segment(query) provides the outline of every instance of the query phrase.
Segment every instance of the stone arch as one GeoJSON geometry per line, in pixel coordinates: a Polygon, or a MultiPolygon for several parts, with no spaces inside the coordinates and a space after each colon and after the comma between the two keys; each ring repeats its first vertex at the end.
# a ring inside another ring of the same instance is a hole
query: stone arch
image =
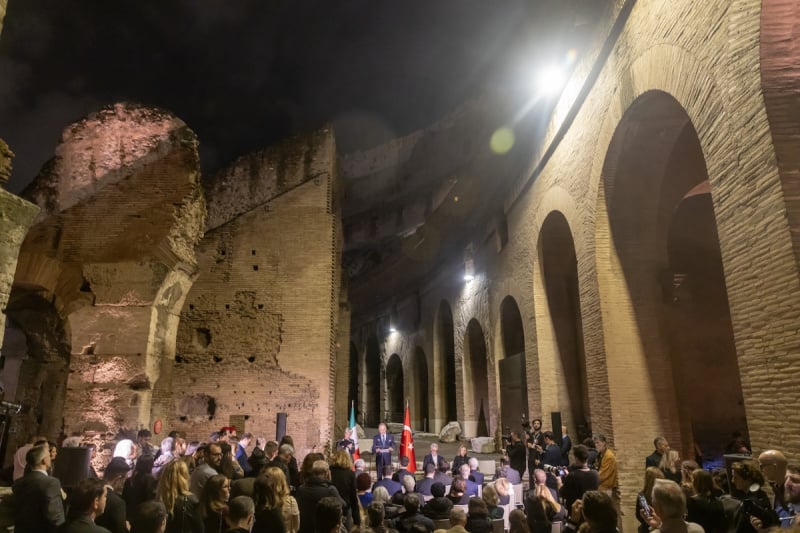
{"type": "Polygon", "coordinates": [[[542,375],[542,413],[560,412],[564,423],[575,436],[584,437],[589,435],[588,421],[590,417],[586,364],[575,244],[569,222],[561,211],[551,211],[544,220],[540,229],[538,245],[538,259],[534,276],[535,305],[539,316],[548,318],[537,321],[540,371],[542,375]]]}
{"type": "Polygon", "coordinates": [[[411,419],[415,429],[424,430],[429,427],[429,401],[430,395],[429,391],[428,366],[426,356],[422,348],[416,345],[413,353],[411,369],[411,398],[413,402],[413,411],[411,414],[411,419]]]}
{"type": "Polygon", "coordinates": [[[16,435],[24,442],[31,434],[41,434],[54,441],[63,429],[62,411],[65,401],[71,351],[69,324],[54,307],[51,299],[46,299],[40,291],[15,285],[12,289],[7,309],[6,335],[3,344],[3,382],[6,388],[5,400],[30,405],[30,410],[13,418],[12,422],[16,435]]]}
{"type": "Polygon", "coordinates": [[[434,390],[434,409],[435,417],[432,424],[431,429],[436,430],[448,422],[457,420],[456,381],[455,348],[455,334],[453,316],[450,305],[446,300],[442,300],[437,309],[434,327],[434,354],[433,377],[435,385],[434,390]]]}
{"type": "Polygon", "coordinates": [[[695,437],[692,426],[724,425],[711,431],[718,438],[745,422],[739,373],[714,210],[710,195],[709,176],[699,136],[686,110],[673,96],[661,91],[648,91],[629,107],[619,124],[610,145],[598,196],[596,236],[597,269],[614,428],[616,435],[662,434],[689,454],[695,437]],[[719,376],[720,395],[734,404],[708,401],[708,376],[696,374],[701,369],[719,376]],[[709,263],[701,268],[696,261],[698,253],[709,263]],[[632,406],[623,410],[614,409],[614,405],[632,406]]]}
{"type": "Polygon", "coordinates": [[[365,397],[366,401],[365,408],[365,425],[371,427],[377,427],[378,423],[382,420],[381,405],[381,357],[380,350],[377,338],[374,333],[367,336],[365,359],[365,397]]]}
{"type": "Polygon", "coordinates": [[[480,436],[488,436],[490,424],[489,415],[488,351],[483,329],[477,320],[473,318],[468,322],[465,333],[464,342],[463,387],[464,412],[463,431],[467,437],[480,436]]]}
{"type": "Polygon", "coordinates": [[[403,422],[404,411],[405,388],[403,366],[399,355],[395,353],[390,356],[387,362],[386,367],[387,402],[386,407],[387,414],[386,419],[387,422],[403,422]]]}
{"type": "Polygon", "coordinates": [[[500,332],[502,351],[501,358],[497,361],[499,372],[501,422],[504,434],[509,430],[519,429],[522,415],[528,413],[528,401],[525,356],[525,336],[523,323],[520,311],[515,299],[509,295],[504,298],[500,306],[500,332]]]}

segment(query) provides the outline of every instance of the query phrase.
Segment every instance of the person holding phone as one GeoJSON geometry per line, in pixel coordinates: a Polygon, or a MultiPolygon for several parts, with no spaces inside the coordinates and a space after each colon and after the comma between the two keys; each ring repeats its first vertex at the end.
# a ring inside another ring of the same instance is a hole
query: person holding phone
{"type": "Polygon", "coordinates": [[[664,474],[660,468],[652,466],[646,468],[644,481],[644,485],[641,492],[638,493],[636,504],[635,515],[639,522],[638,533],[648,533],[650,529],[650,525],[647,521],[645,517],[652,517],[652,492],[656,479],[665,479],[664,474]]]}

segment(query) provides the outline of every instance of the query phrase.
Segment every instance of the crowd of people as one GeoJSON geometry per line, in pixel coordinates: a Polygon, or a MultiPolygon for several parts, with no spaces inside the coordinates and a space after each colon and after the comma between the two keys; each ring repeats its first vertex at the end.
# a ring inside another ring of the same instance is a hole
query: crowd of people
{"type": "MultiPolygon", "coordinates": [[[[414,474],[405,455],[393,466],[394,439],[382,423],[372,445],[377,470],[373,476],[363,459],[353,460],[353,436],[347,433],[328,456],[309,452],[298,465],[292,440],[288,435],[279,442],[256,439],[249,432],[237,437],[235,428],[223,427],[206,442],[187,442],[184,435],[172,433],[154,448],[149,431],[141,430],[135,439],[120,439],[111,460],[99,477],[90,466],[83,480],[65,490],[51,474],[58,447],[37,436],[14,454],[15,533],[216,533],[249,531],[259,533],[363,533],[416,532],[489,533],[501,522],[512,533],[551,533],[554,522],[583,533],[602,533],[622,531],[616,455],[603,434],[573,446],[564,430],[560,439],[535,419],[526,432],[512,432],[497,470],[484,473],[463,444],[449,462],[433,442],[423,460],[421,477],[414,474]],[[529,489],[522,494],[524,477],[529,489]]],[[[800,471],[778,450],[767,450],[757,456],[736,455],[729,469],[704,470],[694,460],[682,461],[663,436],[654,440],[654,452],[644,460],[642,488],[634,510],[641,533],[653,531],[668,533],[760,533],[771,528],[800,528],[796,511],[800,506],[800,471]]],[[[66,440],[61,447],[79,446],[80,440],[66,440]]],[[[733,451],[750,452],[745,445],[733,451]]]]}

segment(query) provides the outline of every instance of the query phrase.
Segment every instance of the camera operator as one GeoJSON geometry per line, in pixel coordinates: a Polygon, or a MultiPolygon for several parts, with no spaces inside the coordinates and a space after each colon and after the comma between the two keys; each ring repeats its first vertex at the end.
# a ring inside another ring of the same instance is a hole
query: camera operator
{"type": "Polygon", "coordinates": [[[525,472],[526,464],[526,448],[521,439],[519,431],[511,431],[511,441],[506,450],[506,454],[508,457],[510,468],[516,471],[520,480],[525,472]]]}
{"type": "Polygon", "coordinates": [[[527,437],[526,444],[528,450],[528,468],[529,474],[539,467],[541,462],[541,458],[544,448],[544,440],[542,430],[541,432],[542,423],[541,419],[535,418],[530,425],[525,421],[522,426],[526,428],[527,437]]]}
{"type": "Polygon", "coordinates": [[[567,509],[571,509],[574,502],[583,498],[583,494],[587,491],[593,490],[597,490],[599,485],[599,476],[596,470],[592,470],[588,465],[588,449],[583,445],[576,445],[572,450],[574,461],[569,473],[564,479],[560,494],[565,502],[567,509]]]}

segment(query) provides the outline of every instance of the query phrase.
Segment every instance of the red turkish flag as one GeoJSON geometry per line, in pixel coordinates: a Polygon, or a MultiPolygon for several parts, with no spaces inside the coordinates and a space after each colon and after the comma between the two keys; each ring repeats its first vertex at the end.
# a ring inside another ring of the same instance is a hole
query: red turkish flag
{"type": "Polygon", "coordinates": [[[400,453],[400,457],[405,456],[409,458],[409,465],[407,468],[410,473],[415,473],[416,469],[416,462],[413,441],[413,437],[410,425],[410,413],[408,403],[405,410],[403,431],[401,436],[400,453]]]}

